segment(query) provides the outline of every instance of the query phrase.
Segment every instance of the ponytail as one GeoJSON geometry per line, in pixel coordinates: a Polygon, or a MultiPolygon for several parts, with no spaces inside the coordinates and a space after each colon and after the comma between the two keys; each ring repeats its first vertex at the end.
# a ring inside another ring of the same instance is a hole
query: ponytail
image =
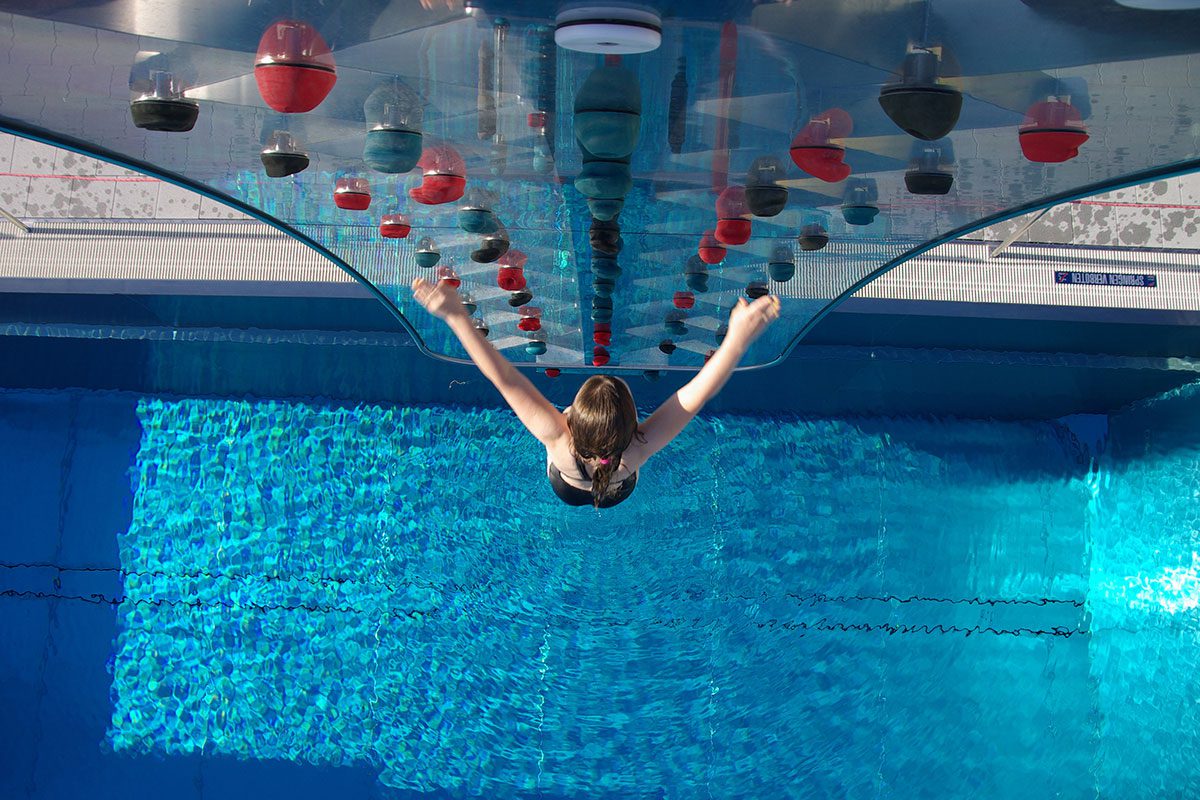
{"type": "Polygon", "coordinates": [[[592,495],[594,508],[599,508],[602,499],[606,496],[611,479],[621,465],[621,453],[603,460],[602,463],[595,468],[592,474],[592,495]]]}

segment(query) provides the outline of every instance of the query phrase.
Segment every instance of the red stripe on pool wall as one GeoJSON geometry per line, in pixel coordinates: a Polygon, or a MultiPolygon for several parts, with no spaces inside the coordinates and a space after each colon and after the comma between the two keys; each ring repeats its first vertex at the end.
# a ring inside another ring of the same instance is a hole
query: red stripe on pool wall
{"type": "Polygon", "coordinates": [[[148,177],[102,176],[66,175],[28,173],[0,172],[0,177],[17,177],[42,178],[76,180],[87,181],[132,182],[160,182],[157,178],[148,177]]]}

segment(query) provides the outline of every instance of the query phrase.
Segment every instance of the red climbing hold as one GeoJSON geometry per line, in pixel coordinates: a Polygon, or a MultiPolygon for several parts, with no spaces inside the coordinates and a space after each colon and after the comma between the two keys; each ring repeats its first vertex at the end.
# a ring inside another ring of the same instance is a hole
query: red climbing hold
{"type": "Polygon", "coordinates": [[[693,293],[689,291],[675,291],[673,301],[676,308],[683,309],[690,309],[694,307],[695,302],[695,298],[693,293]]]}
{"type": "Polygon", "coordinates": [[[381,236],[388,238],[402,239],[407,237],[411,230],[411,225],[406,215],[400,214],[389,214],[383,216],[379,228],[381,236]]]}
{"type": "Polygon", "coordinates": [[[751,229],[750,212],[746,199],[745,189],[741,186],[729,186],[721,192],[716,202],[716,208],[718,220],[715,232],[716,239],[724,244],[739,245],[746,243],[750,239],[751,229]]]}
{"type": "Polygon", "coordinates": [[[592,362],[594,366],[606,366],[610,361],[610,355],[604,347],[600,346],[595,346],[593,352],[593,357],[592,362]]]}
{"type": "Polygon", "coordinates": [[[464,160],[457,150],[447,145],[431,145],[423,149],[418,165],[422,170],[422,184],[409,190],[409,195],[414,201],[428,205],[436,205],[457,201],[464,195],[466,183],[466,169],[464,160]]]}
{"type": "Polygon", "coordinates": [[[715,235],[715,231],[709,230],[704,233],[701,239],[698,249],[698,254],[703,261],[707,264],[713,265],[719,263],[725,258],[726,250],[718,240],[715,235]]]}
{"type": "Polygon", "coordinates": [[[1079,155],[1079,147],[1090,138],[1085,130],[1080,112],[1069,103],[1055,98],[1033,104],[1027,112],[1025,120],[1019,129],[1019,139],[1023,154],[1028,160],[1038,163],[1062,163],[1079,155]]]}
{"type": "Polygon", "coordinates": [[[268,106],[281,113],[304,113],[316,108],[328,95],[336,82],[335,63],[328,45],[311,24],[295,20],[283,20],[272,25],[265,31],[260,41],[254,68],[255,78],[261,96],[268,106]]]}
{"type": "Polygon", "coordinates": [[[334,192],[334,203],[339,208],[358,211],[365,210],[369,207],[371,200],[370,186],[368,180],[364,178],[343,178],[337,180],[334,192]]]}
{"type": "Polygon", "coordinates": [[[439,283],[445,283],[451,287],[458,288],[461,284],[461,280],[454,270],[448,266],[444,265],[438,267],[436,273],[439,283]]]}

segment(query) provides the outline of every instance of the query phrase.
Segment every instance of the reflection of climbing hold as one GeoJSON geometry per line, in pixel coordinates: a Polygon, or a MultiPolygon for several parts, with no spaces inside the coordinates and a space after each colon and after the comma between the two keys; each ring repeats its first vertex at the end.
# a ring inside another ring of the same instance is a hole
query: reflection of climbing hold
{"type": "Polygon", "coordinates": [[[667,317],[664,322],[664,328],[670,336],[685,336],[688,332],[685,322],[685,318],[679,312],[675,312],[667,317]]]}
{"type": "Polygon", "coordinates": [[[708,230],[702,236],[698,248],[698,256],[707,264],[714,265],[719,263],[725,258],[726,250],[716,237],[714,231],[708,230]]]}
{"type": "Polygon", "coordinates": [[[660,342],[658,349],[665,354],[669,356],[678,348],[671,340],[667,339],[660,342]]]}
{"type": "Polygon", "coordinates": [[[607,323],[595,323],[593,331],[593,340],[595,344],[605,346],[610,346],[612,338],[611,325],[607,323]]]}
{"type": "Polygon", "coordinates": [[[686,57],[679,57],[677,65],[677,71],[672,81],[668,111],[668,142],[671,153],[680,154],[685,141],[686,127],[687,98],[688,90],[686,71],[686,57]]]}
{"type": "Polygon", "coordinates": [[[826,182],[834,183],[846,179],[851,174],[851,167],[844,163],[845,148],[830,140],[849,136],[853,129],[851,116],[842,109],[833,108],[822,112],[805,125],[793,140],[790,151],[793,162],[805,172],[826,182]]]}
{"type": "Polygon", "coordinates": [[[461,295],[461,302],[468,316],[474,315],[478,307],[472,298],[466,294],[461,295]]]}
{"type": "Polygon", "coordinates": [[[689,257],[685,270],[685,280],[689,290],[703,293],[708,291],[708,277],[707,265],[699,255],[693,255],[689,257]]]}
{"type": "Polygon", "coordinates": [[[418,247],[415,253],[415,260],[419,267],[426,268],[431,268],[437,265],[440,259],[441,254],[430,237],[423,237],[418,243],[418,247]]]}
{"type": "Polygon", "coordinates": [[[604,221],[612,220],[620,213],[624,205],[623,199],[589,199],[587,202],[591,215],[595,218],[604,221]]]}
{"type": "Polygon", "coordinates": [[[661,378],[661,371],[657,370],[643,370],[643,376],[647,381],[656,382],[661,378]]]}
{"type": "Polygon", "coordinates": [[[365,210],[370,206],[371,196],[369,181],[364,178],[341,178],[336,181],[333,199],[336,206],[341,209],[358,211],[365,210]]]}
{"type": "Polygon", "coordinates": [[[475,329],[481,333],[486,339],[489,335],[490,331],[483,319],[476,319],[472,321],[475,329]]]}
{"type": "Polygon", "coordinates": [[[130,113],[135,126],[143,129],[162,132],[184,132],[192,130],[199,114],[199,104],[185,98],[183,86],[172,73],[159,70],[151,70],[149,84],[144,87],[145,91],[137,93],[130,104],[130,113]]]}
{"type": "Polygon", "coordinates": [[[406,215],[400,214],[389,214],[383,216],[379,228],[381,236],[388,238],[402,239],[407,237],[411,230],[411,225],[409,220],[406,215]]]}
{"type": "Polygon", "coordinates": [[[592,362],[594,366],[604,366],[610,363],[611,357],[608,351],[603,346],[596,346],[593,350],[593,357],[592,362]]]}
{"type": "Polygon", "coordinates": [[[905,58],[900,82],[884,86],[879,97],[879,102],[887,116],[900,128],[915,138],[932,141],[947,136],[953,129],[959,118],[963,100],[962,93],[952,87],[938,82],[938,54],[926,49],[910,53],[905,58]]]}
{"type": "Polygon", "coordinates": [[[562,370],[555,368],[548,368],[544,370],[544,374],[549,378],[556,378],[560,376],[562,370]]]}
{"type": "Polygon", "coordinates": [[[825,247],[830,239],[824,226],[819,223],[814,222],[806,224],[802,227],[798,238],[798,242],[802,250],[809,251],[819,250],[825,247]]]}
{"type": "Polygon", "coordinates": [[[592,269],[595,275],[603,278],[610,279],[615,281],[621,275],[622,271],[619,265],[615,259],[602,257],[595,257],[592,262],[592,269]]]}
{"type": "Polygon", "coordinates": [[[280,178],[301,172],[309,166],[309,159],[306,153],[301,150],[298,143],[288,131],[276,130],[272,134],[268,141],[267,147],[259,154],[267,175],[272,178],[280,178]]]}
{"type": "Polygon", "coordinates": [[[589,230],[589,239],[591,247],[594,251],[608,255],[615,255],[619,253],[623,242],[621,238],[619,225],[614,220],[601,220],[593,218],[589,230]]]}
{"type": "MultiPolygon", "coordinates": [[[[613,305],[611,298],[606,298],[598,296],[593,296],[591,299],[591,303],[593,311],[600,310],[607,310],[611,312],[613,305]]],[[[607,322],[608,320],[597,320],[607,322]]]]}
{"type": "Polygon", "coordinates": [[[583,149],[598,159],[627,159],[636,146],[640,130],[641,112],[641,99],[640,86],[634,73],[618,65],[604,65],[592,71],[576,94],[574,106],[574,128],[576,139],[583,149]]]}
{"type": "Polygon", "coordinates": [[[751,233],[750,211],[747,205],[745,188],[738,186],[729,186],[721,192],[716,201],[717,223],[714,235],[719,242],[730,245],[741,245],[749,240],[751,233]]]}
{"type": "Polygon", "coordinates": [[[751,281],[746,288],[746,293],[752,300],[767,295],[769,292],[766,282],[760,281],[751,281]]]}
{"type": "Polygon", "coordinates": [[[728,333],[728,324],[723,324],[715,331],[715,338],[716,342],[720,347],[728,333]]]}
{"type": "Polygon", "coordinates": [[[748,209],[753,215],[763,217],[773,217],[779,214],[788,203],[788,187],[778,185],[777,181],[785,177],[785,168],[780,160],[772,156],[761,156],[753,162],[747,174],[745,192],[745,198],[748,209]]]}
{"type": "Polygon", "coordinates": [[[304,113],[316,108],[328,95],[336,81],[335,63],[328,46],[316,29],[307,23],[293,20],[284,20],[272,24],[261,37],[255,63],[254,73],[259,92],[266,104],[274,110],[283,113],[304,113]]]}
{"type": "Polygon", "coordinates": [[[516,291],[512,292],[508,301],[509,306],[517,308],[528,303],[533,299],[533,294],[527,289],[521,289],[516,291]]]}
{"type": "Polygon", "coordinates": [[[675,291],[673,298],[673,303],[675,307],[684,310],[693,308],[695,303],[695,298],[693,293],[689,291],[675,291]]]}
{"type": "Polygon", "coordinates": [[[465,162],[456,149],[447,145],[442,144],[425,147],[417,163],[422,171],[422,184],[409,190],[409,196],[418,203],[433,205],[457,201],[463,196],[466,183],[466,173],[465,162]]]}
{"type": "Polygon", "coordinates": [[[859,226],[865,226],[871,224],[879,212],[877,204],[878,197],[875,179],[857,179],[848,185],[845,192],[841,209],[843,217],[848,224],[859,226]]]}
{"type": "Polygon", "coordinates": [[[1080,112],[1068,102],[1057,98],[1052,98],[1035,104],[1027,111],[1026,117],[1019,130],[1019,138],[1022,151],[1028,160],[1038,163],[1060,163],[1074,158],[1078,155],[1080,146],[1088,140],[1080,112]]]}
{"type": "Polygon", "coordinates": [[[362,158],[372,169],[389,174],[408,172],[416,165],[422,154],[422,138],[423,108],[420,99],[412,89],[398,79],[392,79],[373,90],[364,103],[364,113],[368,128],[362,158]]]}
{"type": "Polygon", "coordinates": [[[595,294],[602,297],[611,297],[615,289],[615,281],[607,278],[597,277],[593,279],[592,285],[595,294]]]}

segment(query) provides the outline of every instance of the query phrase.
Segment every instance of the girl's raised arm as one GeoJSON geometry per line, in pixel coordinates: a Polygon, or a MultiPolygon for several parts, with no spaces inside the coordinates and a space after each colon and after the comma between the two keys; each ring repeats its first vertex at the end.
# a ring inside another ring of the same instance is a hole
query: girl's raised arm
{"type": "Polygon", "coordinates": [[[455,288],[443,282],[434,285],[418,277],[412,284],[413,296],[432,314],[445,322],[460,341],[470,357],[483,374],[497,389],[527,429],[541,442],[550,449],[569,433],[564,415],[539,392],[528,379],[522,374],[475,329],[455,288]]]}
{"type": "Polygon", "coordinates": [[[748,304],[742,297],[731,311],[728,332],[721,346],[692,380],[680,389],[652,414],[639,429],[646,441],[637,444],[638,466],[676,437],[712,397],[720,391],[744,355],[748,347],[780,314],[780,301],[776,295],[765,295],[748,304]]]}

